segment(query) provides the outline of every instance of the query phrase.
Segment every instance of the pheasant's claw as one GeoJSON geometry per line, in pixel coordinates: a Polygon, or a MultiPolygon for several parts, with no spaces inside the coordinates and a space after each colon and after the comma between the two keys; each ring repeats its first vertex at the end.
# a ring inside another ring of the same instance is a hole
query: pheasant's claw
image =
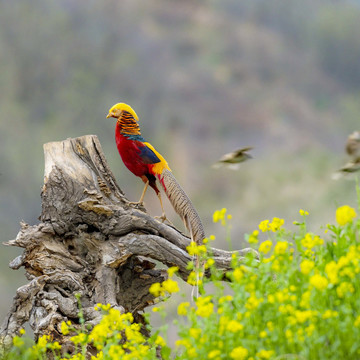
{"type": "Polygon", "coordinates": [[[157,219],[161,221],[163,224],[166,220],[170,225],[173,225],[173,223],[167,218],[165,213],[164,213],[160,216],[155,216],[155,219],[157,219]]]}

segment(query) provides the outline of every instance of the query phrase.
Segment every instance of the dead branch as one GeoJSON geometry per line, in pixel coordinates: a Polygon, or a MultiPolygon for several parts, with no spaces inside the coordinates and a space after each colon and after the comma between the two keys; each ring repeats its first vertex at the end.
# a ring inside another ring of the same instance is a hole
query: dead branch
{"type": "MultiPolygon", "coordinates": [[[[78,308],[75,294],[79,292],[86,322],[95,325],[99,320],[99,313],[93,309],[97,303],[109,303],[122,311],[133,312],[136,321],[142,322],[140,312],[153,303],[154,298],[148,291],[152,283],[164,281],[167,277],[165,269],[156,269],[153,259],[167,266],[178,266],[180,276],[185,280],[190,272],[185,268],[191,258],[185,249],[191,241],[175,228],[159,222],[147,214],[144,208],[133,207],[125,197],[115,180],[106,160],[97,137],[93,135],[88,135],[77,138],[44,144],[45,164],[44,184],[42,190],[42,211],[39,224],[31,226],[23,223],[17,237],[5,244],[23,248],[24,252],[9,264],[13,270],[24,266],[29,283],[21,287],[17,291],[11,308],[0,329],[0,343],[5,347],[11,345],[12,338],[28,321],[36,337],[49,333],[60,343],[66,343],[67,339],[60,331],[60,322],[70,320],[76,324],[78,320],[78,308]]],[[[219,268],[225,271],[229,268],[232,253],[213,248],[215,262],[219,268]]],[[[245,249],[239,252],[241,256],[252,249],[245,249]]]]}

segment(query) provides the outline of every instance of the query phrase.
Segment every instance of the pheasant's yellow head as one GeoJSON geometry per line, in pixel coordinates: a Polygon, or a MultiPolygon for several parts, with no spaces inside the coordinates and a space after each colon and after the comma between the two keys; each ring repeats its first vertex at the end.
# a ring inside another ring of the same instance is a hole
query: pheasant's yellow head
{"type": "Polygon", "coordinates": [[[136,121],[138,121],[138,117],[134,110],[128,105],[124,103],[117,103],[109,109],[109,114],[108,112],[107,118],[108,118],[112,117],[117,119],[121,118],[123,114],[129,113],[136,121]]]}

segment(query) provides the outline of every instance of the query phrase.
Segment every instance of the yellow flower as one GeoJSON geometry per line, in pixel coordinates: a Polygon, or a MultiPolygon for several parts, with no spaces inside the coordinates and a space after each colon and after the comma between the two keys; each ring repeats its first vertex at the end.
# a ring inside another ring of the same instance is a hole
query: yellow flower
{"type": "Polygon", "coordinates": [[[200,307],[196,310],[196,315],[200,316],[205,318],[210,316],[213,312],[214,305],[212,303],[208,303],[210,304],[204,305],[200,307]]]}
{"type": "Polygon", "coordinates": [[[122,357],[125,353],[125,352],[121,346],[119,345],[111,345],[108,351],[110,358],[114,359],[118,359],[122,357]]]}
{"type": "Polygon", "coordinates": [[[328,280],[323,276],[319,274],[314,274],[310,279],[310,284],[316,288],[317,289],[321,291],[326,289],[328,285],[328,280]]]}
{"type": "Polygon", "coordinates": [[[197,281],[197,276],[195,272],[193,270],[189,275],[187,281],[187,283],[194,286],[195,284],[196,286],[198,279],[197,281]]]}
{"type": "Polygon", "coordinates": [[[354,322],[354,326],[356,327],[360,327],[360,315],[358,316],[357,317],[354,322]]]}
{"type": "Polygon", "coordinates": [[[99,351],[96,355],[97,356],[91,356],[91,360],[102,360],[104,358],[103,351],[99,351]]]}
{"type": "Polygon", "coordinates": [[[267,254],[271,249],[272,245],[272,241],[271,240],[267,240],[262,243],[261,243],[259,247],[259,251],[264,254],[267,254]]]}
{"type": "Polygon", "coordinates": [[[346,205],[339,207],[336,211],[336,219],[337,223],[341,226],[343,226],[352,221],[357,215],[355,209],[347,205],[346,205]]]}
{"type": "Polygon", "coordinates": [[[164,339],[159,335],[158,335],[155,341],[155,344],[160,346],[162,347],[166,346],[166,343],[164,339]]]}
{"type": "Polygon", "coordinates": [[[149,291],[149,293],[156,297],[163,296],[165,294],[164,290],[161,285],[160,283],[154,283],[150,286],[149,291]]]}
{"type": "Polygon", "coordinates": [[[323,319],[327,319],[331,318],[336,317],[339,315],[337,311],[329,310],[329,309],[325,311],[322,316],[323,319]]]}
{"type": "Polygon", "coordinates": [[[338,266],[335,261],[331,261],[325,265],[325,272],[330,281],[330,283],[335,284],[339,283],[338,282],[338,266]]]}
{"type": "Polygon", "coordinates": [[[259,334],[260,338],[264,338],[267,337],[267,332],[263,330],[263,332],[262,330],[259,334]]]}
{"type": "Polygon", "coordinates": [[[259,351],[256,355],[261,359],[266,359],[264,360],[270,359],[273,355],[274,357],[275,352],[272,350],[265,350],[263,349],[259,351]]]}
{"type": "Polygon", "coordinates": [[[213,350],[209,352],[208,355],[208,359],[211,359],[220,358],[221,352],[220,350],[213,350]]]}
{"type": "Polygon", "coordinates": [[[355,274],[354,270],[350,267],[345,267],[344,269],[340,271],[340,276],[346,277],[344,276],[346,276],[350,278],[350,279],[354,279],[355,278],[355,274]]]}
{"type": "Polygon", "coordinates": [[[202,330],[199,328],[191,328],[190,327],[189,332],[190,337],[195,338],[193,339],[198,339],[200,337],[202,330]]]}
{"type": "Polygon", "coordinates": [[[285,254],[288,246],[288,242],[286,241],[278,241],[276,245],[275,244],[274,253],[280,255],[281,255],[285,254]]]}
{"type": "MultiPolygon", "coordinates": [[[[110,303],[106,304],[104,304],[98,303],[97,305],[101,310],[105,311],[109,311],[111,307],[111,304],[110,303]]],[[[68,323],[67,321],[68,325],[70,325],[69,322],[68,323]]]]}
{"type": "Polygon", "coordinates": [[[239,267],[238,267],[234,269],[233,274],[234,280],[239,283],[242,278],[243,278],[244,274],[241,268],[239,267]]]}
{"type": "Polygon", "coordinates": [[[78,335],[71,337],[70,341],[71,340],[74,344],[85,344],[87,341],[87,335],[83,333],[79,333],[78,335]]]}
{"type": "Polygon", "coordinates": [[[168,272],[169,277],[171,277],[180,269],[176,266],[175,266],[168,268],[167,272],[168,272]]]}
{"type": "Polygon", "coordinates": [[[286,288],[282,290],[279,290],[279,291],[275,293],[276,298],[279,303],[283,303],[288,300],[289,296],[288,293],[288,289],[286,288]]]}
{"type": "Polygon", "coordinates": [[[279,219],[281,218],[274,217],[272,221],[269,225],[269,229],[273,232],[275,232],[281,228],[281,227],[284,223],[284,219],[279,219]]]}
{"type": "Polygon", "coordinates": [[[191,347],[190,340],[188,339],[179,339],[181,340],[177,340],[175,343],[175,344],[178,348],[178,346],[183,346],[187,348],[191,347]]]}
{"type": "Polygon", "coordinates": [[[318,235],[313,235],[309,233],[307,233],[303,239],[301,241],[302,246],[308,249],[312,249],[314,247],[318,245],[322,245],[324,242],[323,238],[322,240],[318,235]]]}
{"type": "Polygon", "coordinates": [[[191,241],[190,245],[186,247],[187,251],[188,251],[189,255],[193,256],[194,255],[198,255],[206,253],[207,250],[205,245],[197,245],[196,242],[192,241],[191,241]]]}
{"type": "Polygon", "coordinates": [[[250,235],[248,241],[250,244],[254,244],[258,243],[258,238],[259,232],[258,230],[254,230],[250,235]]]}
{"type": "Polygon", "coordinates": [[[309,215],[309,212],[301,209],[300,208],[299,213],[301,216],[305,216],[309,215]]]}
{"type": "Polygon", "coordinates": [[[22,336],[23,335],[26,333],[25,329],[21,328],[19,332],[22,336]]]}
{"type": "Polygon", "coordinates": [[[315,264],[313,261],[305,259],[301,262],[300,267],[301,272],[305,275],[308,275],[311,271],[314,268],[315,264]]]}
{"type": "Polygon", "coordinates": [[[142,343],[146,340],[145,339],[143,335],[140,332],[138,328],[137,329],[138,325],[137,323],[135,328],[131,326],[126,326],[125,329],[125,334],[128,342],[137,343],[137,344],[142,343]]]}
{"type": "Polygon", "coordinates": [[[275,272],[279,272],[281,269],[280,263],[278,259],[277,259],[275,260],[274,260],[271,266],[271,269],[275,272]]]}
{"type": "Polygon", "coordinates": [[[207,259],[205,266],[206,269],[210,267],[215,264],[215,260],[212,258],[208,258],[210,259],[207,259]]]}
{"type": "Polygon", "coordinates": [[[266,232],[266,231],[270,230],[269,225],[269,220],[264,220],[262,221],[261,221],[258,227],[259,227],[259,228],[262,232],[266,232]]]}
{"type": "Polygon", "coordinates": [[[232,320],[228,322],[227,326],[227,330],[234,333],[238,332],[242,330],[243,330],[244,326],[242,324],[235,320],[232,320]]]}
{"type": "Polygon", "coordinates": [[[171,294],[172,293],[180,292],[179,291],[179,287],[177,282],[171,279],[166,279],[162,284],[163,289],[167,292],[171,294]]]}
{"type": "Polygon", "coordinates": [[[257,308],[263,300],[258,298],[257,298],[254,294],[250,296],[245,304],[245,307],[249,310],[253,310],[257,308]]]}
{"type": "Polygon", "coordinates": [[[187,315],[190,305],[190,303],[188,302],[185,302],[181,303],[178,307],[178,315],[185,316],[187,315]]]}
{"type": "Polygon", "coordinates": [[[227,296],[220,297],[218,302],[219,302],[220,305],[226,303],[224,302],[229,302],[233,300],[233,297],[230,295],[225,295],[227,296]]]}
{"type": "Polygon", "coordinates": [[[213,222],[216,223],[220,220],[224,220],[227,209],[225,208],[220,209],[222,210],[216,210],[213,214],[213,222]]]}
{"type": "Polygon", "coordinates": [[[61,346],[58,341],[56,341],[50,344],[50,348],[54,350],[61,350],[61,346]]]}
{"type": "Polygon", "coordinates": [[[65,335],[69,334],[69,327],[67,323],[63,321],[61,324],[60,328],[63,335],[65,335]]]}
{"type": "Polygon", "coordinates": [[[303,323],[312,318],[315,314],[313,311],[309,310],[302,311],[300,310],[295,310],[294,314],[296,319],[298,323],[303,323]]]}
{"type": "Polygon", "coordinates": [[[233,349],[230,354],[230,357],[235,360],[243,360],[247,359],[249,353],[247,349],[241,346],[240,346],[233,349]]]}
{"type": "Polygon", "coordinates": [[[39,338],[37,343],[36,346],[38,349],[42,349],[46,348],[46,346],[48,342],[50,339],[51,338],[47,335],[44,335],[39,338]]]}
{"type": "Polygon", "coordinates": [[[349,258],[345,257],[346,256],[341,256],[337,263],[338,269],[340,269],[348,265],[349,265],[350,261],[349,258]]]}
{"type": "Polygon", "coordinates": [[[198,307],[196,311],[196,315],[200,316],[205,318],[210,316],[213,312],[214,306],[212,302],[211,301],[212,296],[207,296],[205,297],[198,297],[200,298],[196,299],[196,303],[197,307],[198,307]]]}

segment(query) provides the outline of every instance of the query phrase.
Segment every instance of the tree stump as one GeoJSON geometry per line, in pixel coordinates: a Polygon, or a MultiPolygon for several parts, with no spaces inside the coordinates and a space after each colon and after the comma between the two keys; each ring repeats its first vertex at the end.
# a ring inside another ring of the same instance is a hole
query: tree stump
{"type": "MultiPolygon", "coordinates": [[[[16,239],[8,241],[5,245],[24,247],[24,252],[9,264],[13,270],[24,266],[28,283],[17,290],[11,307],[0,329],[0,344],[3,349],[11,346],[12,338],[28,321],[35,334],[35,339],[44,334],[50,335],[61,344],[66,344],[67,338],[60,331],[60,322],[70,320],[75,324],[78,323],[78,306],[75,294],[79,293],[86,324],[95,325],[99,320],[99,313],[93,309],[97,303],[110,304],[124,312],[132,312],[136,322],[143,322],[141,312],[148,306],[152,305],[154,298],[148,291],[151,284],[166,281],[167,275],[166,269],[156,269],[155,260],[167,266],[179,266],[179,276],[186,279],[189,272],[185,267],[191,258],[186,249],[190,242],[189,238],[173,227],[160,222],[146,214],[145,209],[130,204],[117,184],[108,165],[97,137],[93,135],[88,135],[77,138],[44,144],[45,164],[44,184],[41,192],[42,204],[42,211],[39,224],[33,226],[23,223],[16,239]]],[[[231,252],[213,249],[214,259],[218,267],[225,271],[230,268],[231,252]]],[[[244,249],[240,251],[240,257],[252,249],[244,249]]]]}

